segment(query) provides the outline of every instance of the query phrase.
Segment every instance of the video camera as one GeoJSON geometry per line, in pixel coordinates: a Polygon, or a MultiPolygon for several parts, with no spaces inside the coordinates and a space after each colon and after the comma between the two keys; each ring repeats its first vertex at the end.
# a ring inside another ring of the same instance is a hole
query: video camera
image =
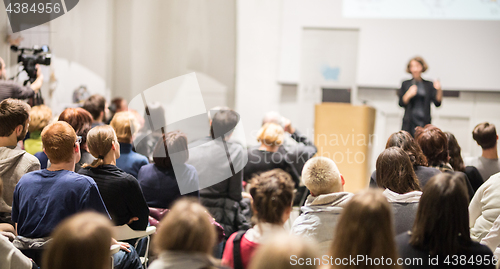
{"type": "Polygon", "coordinates": [[[29,79],[24,82],[24,85],[26,85],[28,81],[32,83],[36,80],[37,76],[37,71],[36,66],[37,64],[46,65],[51,65],[51,56],[49,47],[46,45],[40,46],[42,47],[35,46],[32,48],[18,48],[16,45],[11,46],[11,50],[16,51],[14,52],[19,52],[18,59],[18,63],[21,63],[24,68],[23,69],[28,75],[29,79]]]}
{"type": "MultiPolygon", "coordinates": [[[[21,63],[29,78],[25,81],[24,81],[23,85],[27,85],[28,82],[33,83],[37,78],[37,71],[36,64],[47,65],[51,65],[51,56],[49,47],[46,45],[40,46],[33,46],[33,48],[18,48],[18,46],[12,45],[11,50],[19,52],[18,57],[18,63],[21,63]]],[[[38,91],[34,96],[27,101],[32,106],[40,105],[44,103],[41,91],[38,91]]],[[[18,76],[20,72],[16,75],[18,76]]]]}

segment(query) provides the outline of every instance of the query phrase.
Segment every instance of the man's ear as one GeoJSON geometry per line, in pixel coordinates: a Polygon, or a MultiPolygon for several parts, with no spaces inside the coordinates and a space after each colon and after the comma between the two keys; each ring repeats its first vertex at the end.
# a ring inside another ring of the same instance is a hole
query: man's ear
{"type": "Polygon", "coordinates": [[[76,143],[76,147],[74,147],[74,153],[76,153],[80,151],[80,144],[78,143],[76,143]]]}
{"type": "Polygon", "coordinates": [[[16,134],[16,136],[18,136],[23,132],[24,126],[22,125],[18,125],[15,130],[16,134]]]}
{"type": "Polygon", "coordinates": [[[117,150],[116,147],[116,143],[118,142],[114,141],[112,143],[112,150],[116,151],[117,150]]]}
{"type": "Polygon", "coordinates": [[[342,174],[341,177],[341,182],[343,187],[345,184],[345,180],[342,174]]]}

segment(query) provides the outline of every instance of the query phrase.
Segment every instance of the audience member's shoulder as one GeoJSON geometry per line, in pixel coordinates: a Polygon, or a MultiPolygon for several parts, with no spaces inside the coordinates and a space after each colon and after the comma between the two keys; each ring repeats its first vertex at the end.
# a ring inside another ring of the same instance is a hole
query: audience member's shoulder
{"type": "MultiPolygon", "coordinates": [[[[72,171],[68,171],[67,178],[70,178],[77,182],[81,184],[88,185],[86,184],[92,185],[96,185],[96,183],[93,178],[84,174],[76,173],[72,171]]],[[[79,171],[81,171],[87,168],[83,168],[79,171]]]]}
{"type": "Polygon", "coordinates": [[[27,152],[23,155],[23,157],[26,161],[27,162],[33,165],[40,165],[39,159],[33,155],[27,152]]]}
{"type": "Polygon", "coordinates": [[[143,173],[147,171],[149,171],[153,169],[154,169],[154,165],[156,164],[152,163],[148,163],[150,164],[143,165],[140,169],[138,173],[138,175],[142,175],[140,174],[143,173]]]}

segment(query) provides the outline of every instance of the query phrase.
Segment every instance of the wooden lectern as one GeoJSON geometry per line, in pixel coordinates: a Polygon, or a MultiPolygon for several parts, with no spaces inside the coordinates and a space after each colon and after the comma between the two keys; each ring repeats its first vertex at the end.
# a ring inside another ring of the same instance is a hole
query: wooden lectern
{"type": "Polygon", "coordinates": [[[359,106],[343,103],[323,103],[315,106],[315,143],[318,149],[317,156],[327,157],[333,160],[337,165],[345,180],[344,190],[350,192],[356,192],[368,186],[370,175],[372,171],[369,171],[370,154],[371,148],[375,140],[374,134],[375,114],[375,109],[367,106],[359,106]]]}

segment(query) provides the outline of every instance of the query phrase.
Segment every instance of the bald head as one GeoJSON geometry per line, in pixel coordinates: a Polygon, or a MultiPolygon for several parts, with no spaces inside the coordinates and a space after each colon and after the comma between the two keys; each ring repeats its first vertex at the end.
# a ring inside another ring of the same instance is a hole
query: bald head
{"type": "Polygon", "coordinates": [[[266,124],[267,123],[273,123],[278,125],[283,126],[283,118],[279,113],[274,111],[271,111],[266,113],[263,119],[262,125],[266,124]]]}

